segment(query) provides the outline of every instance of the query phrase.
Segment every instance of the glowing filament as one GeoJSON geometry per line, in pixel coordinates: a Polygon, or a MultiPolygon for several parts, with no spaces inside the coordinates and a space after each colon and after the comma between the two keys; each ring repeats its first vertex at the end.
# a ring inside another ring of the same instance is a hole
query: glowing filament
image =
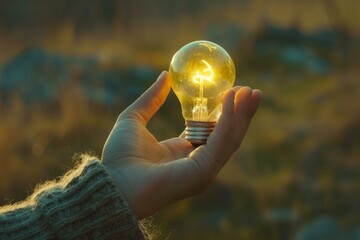
{"type": "Polygon", "coordinates": [[[193,118],[193,120],[198,121],[206,121],[208,116],[207,102],[207,98],[204,98],[204,81],[210,82],[210,83],[214,81],[212,79],[214,75],[214,72],[211,65],[206,61],[205,60],[201,60],[201,61],[206,67],[200,73],[198,70],[193,78],[193,82],[197,84],[199,84],[199,95],[198,97],[194,99],[193,118]]]}
{"type": "Polygon", "coordinates": [[[203,60],[200,61],[206,65],[206,68],[201,71],[201,74],[198,70],[196,73],[196,74],[193,78],[193,82],[201,84],[204,80],[210,82],[212,82],[212,80],[214,73],[212,67],[207,61],[203,60]]]}

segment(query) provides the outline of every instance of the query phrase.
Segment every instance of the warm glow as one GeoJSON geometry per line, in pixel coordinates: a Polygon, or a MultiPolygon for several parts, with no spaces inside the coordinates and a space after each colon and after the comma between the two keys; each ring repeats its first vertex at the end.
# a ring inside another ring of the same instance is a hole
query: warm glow
{"type": "Polygon", "coordinates": [[[214,72],[212,67],[207,61],[203,60],[200,61],[207,67],[201,71],[197,71],[195,76],[193,78],[193,82],[197,83],[198,84],[202,84],[204,80],[210,82],[212,82],[212,79],[214,75],[214,72]]]}
{"type": "Polygon", "coordinates": [[[210,122],[217,122],[221,112],[221,107],[222,95],[233,86],[235,79],[235,66],[229,54],[220,46],[214,43],[203,40],[188,43],[178,50],[174,55],[170,64],[169,71],[172,81],[172,87],[179,100],[182,107],[183,118],[187,121],[210,122]]]}

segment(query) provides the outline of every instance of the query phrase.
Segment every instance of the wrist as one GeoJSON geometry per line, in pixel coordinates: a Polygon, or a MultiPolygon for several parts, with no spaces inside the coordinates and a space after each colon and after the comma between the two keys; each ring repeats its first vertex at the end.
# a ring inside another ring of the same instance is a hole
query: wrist
{"type": "Polygon", "coordinates": [[[102,162],[101,162],[104,168],[108,174],[111,178],[115,186],[117,191],[124,199],[125,200],[134,216],[138,219],[138,217],[136,214],[136,210],[132,203],[131,197],[131,190],[130,185],[127,181],[119,172],[119,170],[102,162]]]}

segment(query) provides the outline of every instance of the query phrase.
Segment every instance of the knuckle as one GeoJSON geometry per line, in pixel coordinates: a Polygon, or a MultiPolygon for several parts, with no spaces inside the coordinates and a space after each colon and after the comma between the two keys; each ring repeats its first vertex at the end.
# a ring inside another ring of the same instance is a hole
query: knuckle
{"type": "Polygon", "coordinates": [[[163,102],[163,99],[158,96],[154,96],[152,100],[153,107],[154,105],[156,108],[160,108],[158,107],[162,106],[163,102]]]}

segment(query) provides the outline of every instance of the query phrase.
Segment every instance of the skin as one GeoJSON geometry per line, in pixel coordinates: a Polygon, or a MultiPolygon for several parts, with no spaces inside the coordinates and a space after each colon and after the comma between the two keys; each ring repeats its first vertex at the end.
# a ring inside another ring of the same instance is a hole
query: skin
{"type": "Polygon", "coordinates": [[[235,86],[225,94],[223,102],[223,111],[215,128],[209,137],[207,143],[195,149],[188,141],[180,136],[160,142],[147,130],[146,126],[149,121],[165,101],[170,91],[170,81],[168,73],[164,71],[150,88],[132,104],[120,114],[104,146],[102,156],[102,162],[114,180],[118,188],[138,219],[142,219],[171,204],[184,198],[202,193],[207,189],[221,169],[239,147],[246,133],[250,123],[257,110],[262,92],[246,87],[235,86]]]}

